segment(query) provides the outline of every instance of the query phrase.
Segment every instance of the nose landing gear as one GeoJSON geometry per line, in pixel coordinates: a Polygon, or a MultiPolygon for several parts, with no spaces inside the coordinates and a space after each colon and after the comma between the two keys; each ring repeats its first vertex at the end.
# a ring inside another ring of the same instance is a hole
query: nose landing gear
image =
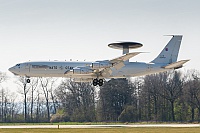
{"type": "Polygon", "coordinates": [[[93,81],[93,85],[96,86],[98,85],[101,86],[103,85],[103,79],[94,79],[93,81]]]}
{"type": "Polygon", "coordinates": [[[30,83],[30,79],[28,77],[26,80],[26,83],[30,83]]]}

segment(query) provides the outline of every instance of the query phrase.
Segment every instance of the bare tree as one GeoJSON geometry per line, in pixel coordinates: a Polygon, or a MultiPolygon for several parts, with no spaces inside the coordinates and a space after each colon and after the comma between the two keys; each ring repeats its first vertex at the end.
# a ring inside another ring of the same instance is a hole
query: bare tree
{"type": "Polygon", "coordinates": [[[5,74],[7,73],[0,72],[0,83],[1,83],[7,80],[8,78],[9,77],[5,74]]]}
{"type": "Polygon", "coordinates": [[[5,92],[3,88],[1,90],[1,120],[3,123],[4,119],[4,106],[5,92]]]}
{"type": "Polygon", "coordinates": [[[41,102],[41,95],[40,97],[41,94],[40,89],[37,89],[36,94],[36,122],[40,122],[40,116],[41,110],[40,112],[41,102]]]}
{"type": "MultiPolygon", "coordinates": [[[[1,93],[1,121],[3,121],[4,117],[4,102],[5,96],[5,92],[2,86],[1,93]]],[[[8,78],[9,77],[5,74],[7,73],[0,72],[0,84],[7,80],[8,78]]],[[[0,87],[1,87],[1,86],[0,85],[0,87]]]]}
{"type": "Polygon", "coordinates": [[[50,95],[53,105],[53,111],[54,115],[56,112],[57,106],[56,108],[57,104],[56,106],[56,100],[54,92],[55,86],[54,87],[56,80],[57,82],[57,78],[53,78],[52,80],[51,78],[51,82],[49,88],[50,95]]]}
{"type": "Polygon", "coordinates": [[[15,108],[15,104],[16,94],[12,92],[10,92],[10,91],[7,87],[6,89],[2,88],[1,91],[1,96],[0,94],[1,98],[1,121],[4,122],[9,122],[13,120],[14,116],[15,108]]]}
{"type": "Polygon", "coordinates": [[[23,95],[24,95],[24,119],[26,123],[27,121],[27,95],[30,89],[31,88],[27,86],[27,83],[24,77],[20,77],[19,77],[17,82],[16,80],[16,84],[20,87],[19,93],[23,95]],[[23,89],[22,91],[20,90],[23,89]]]}
{"type": "Polygon", "coordinates": [[[38,84],[38,78],[32,78],[31,82],[30,82],[31,96],[31,110],[30,108],[31,116],[31,120],[33,123],[33,114],[34,100],[34,93],[37,88],[38,84]]]}
{"type": "MultiPolygon", "coordinates": [[[[51,96],[53,98],[52,100],[54,104],[55,104],[53,94],[52,95],[53,91],[53,88],[55,83],[57,79],[55,78],[39,78],[40,80],[41,85],[45,98],[46,102],[47,114],[48,121],[50,121],[50,103],[49,101],[51,96]]],[[[55,105],[53,106],[55,107],[55,105]]]]}

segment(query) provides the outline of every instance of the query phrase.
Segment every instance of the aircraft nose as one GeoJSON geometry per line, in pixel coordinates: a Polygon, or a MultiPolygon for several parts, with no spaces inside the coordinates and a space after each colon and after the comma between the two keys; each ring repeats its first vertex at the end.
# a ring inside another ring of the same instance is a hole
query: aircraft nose
{"type": "Polygon", "coordinates": [[[10,72],[14,72],[13,71],[14,68],[12,67],[8,69],[10,72]]]}
{"type": "Polygon", "coordinates": [[[8,69],[9,71],[16,75],[18,74],[16,73],[17,71],[15,67],[12,67],[8,69]]]}

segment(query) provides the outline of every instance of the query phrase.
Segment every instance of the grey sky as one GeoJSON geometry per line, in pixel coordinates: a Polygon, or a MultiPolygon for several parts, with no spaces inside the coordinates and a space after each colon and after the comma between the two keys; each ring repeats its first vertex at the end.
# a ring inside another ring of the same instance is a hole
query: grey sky
{"type": "Polygon", "coordinates": [[[162,35],[175,34],[182,34],[183,38],[182,45],[180,50],[179,59],[192,59],[185,66],[186,69],[196,69],[200,70],[199,56],[200,22],[200,0],[0,0],[0,61],[1,59],[0,71],[7,72],[7,69],[17,63],[32,60],[71,60],[87,60],[89,61],[103,59],[111,59],[115,57],[120,56],[122,52],[118,50],[108,48],[106,44],[118,41],[137,41],[143,43],[144,46],[136,51],[151,52],[149,53],[140,55],[130,60],[135,61],[151,61],[162,49],[171,38],[162,35]]]}

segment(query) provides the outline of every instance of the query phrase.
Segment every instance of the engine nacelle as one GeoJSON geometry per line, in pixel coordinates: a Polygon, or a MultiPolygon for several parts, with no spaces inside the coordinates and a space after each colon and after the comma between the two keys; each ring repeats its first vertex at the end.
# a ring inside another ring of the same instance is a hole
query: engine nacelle
{"type": "Polygon", "coordinates": [[[73,74],[88,74],[93,73],[93,70],[87,67],[76,67],[74,68],[73,69],[73,74]]]}
{"type": "Polygon", "coordinates": [[[89,66],[93,69],[106,68],[111,67],[114,65],[108,62],[102,61],[100,62],[94,62],[89,66]]]}

